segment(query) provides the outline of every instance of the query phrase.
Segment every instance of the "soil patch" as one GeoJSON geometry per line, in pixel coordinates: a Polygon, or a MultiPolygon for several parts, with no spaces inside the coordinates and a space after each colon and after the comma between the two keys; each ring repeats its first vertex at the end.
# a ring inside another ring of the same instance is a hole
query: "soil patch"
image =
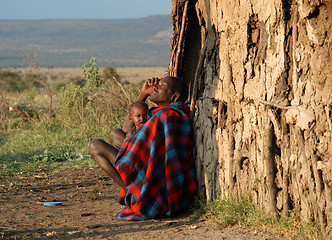
{"type": "Polygon", "coordinates": [[[43,174],[27,177],[10,176],[2,175],[0,187],[0,238],[7,239],[167,239],[247,239],[284,239],[268,230],[262,230],[238,228],[217,229],[213,223],[191,219],[192,213],[187,212],[175,217],[155,220],[141,221],[120,221],[115,218],[116,213],[121,210],[123,206],[119,205],[116,201],[120,188],[99,169],[91,169],[87,170],[75,170],[65,171],[60,174],[51,174],[47,176],[43,174]],[[43,203],[48,201],[57,201],[62,202],[63,206],[44,206],[43,203]]]}

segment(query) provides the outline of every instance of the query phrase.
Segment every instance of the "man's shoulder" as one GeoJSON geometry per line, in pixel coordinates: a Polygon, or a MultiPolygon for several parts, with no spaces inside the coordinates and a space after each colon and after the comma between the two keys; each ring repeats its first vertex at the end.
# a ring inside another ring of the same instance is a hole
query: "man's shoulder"
{"type": "Polygon", "coordinates": [[[162,114],[162,113],[175,112],[173,111],[178,112],[182,114],[189,114],[189,107],[186,103],[180,102],[175,102],[177,103],[172,103],[168,105],[158,106],[160,107],[154,107],[150,109],[151,114],[153,115],[157,113],[162,114]]]}
{"type": "Polygon", "coordinates": [[[157,119],[168,122],[169,121],[174,122],[172,121],[177,121],[184,122],[182,121],[188,122],[186,121],[190,122],[189,109],[188,105],[184,106],[184,104],[177,104],[179,103],[173,104],[172,102],[172,104],[159,107],[155,109],[153,114],[150,119],[154,119],[151,121],[157,121],[157,119]]]}

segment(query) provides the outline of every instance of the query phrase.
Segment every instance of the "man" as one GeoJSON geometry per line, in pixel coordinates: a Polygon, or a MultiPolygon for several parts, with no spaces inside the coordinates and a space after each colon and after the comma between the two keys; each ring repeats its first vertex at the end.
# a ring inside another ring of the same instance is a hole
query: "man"
{"type": "MultiPolygon", "coordinates": [[[[193,140],[188,106],[183,102],[187,99],[188,89],[184,81],[175,77],[165,77],[161,79],[155,78],[147,80],[143,86],[137,101],[144,101],[148,98],[158,106],[150,110],[150,117],[143,127],[124,143],[120,150],[100,139],[96,139],[90,143],[89,150],[92,157],[111,178],[121,186],[124,197],[123,201],[126,207],[118,213],[117,218],[125,220],[141,220],[166,216],[170,216],[188,206],[196,188],[194,165],[192,152],[193,140]]],[[[123,130],[126,131],[134,127],[127,117],[123,130]]]]}

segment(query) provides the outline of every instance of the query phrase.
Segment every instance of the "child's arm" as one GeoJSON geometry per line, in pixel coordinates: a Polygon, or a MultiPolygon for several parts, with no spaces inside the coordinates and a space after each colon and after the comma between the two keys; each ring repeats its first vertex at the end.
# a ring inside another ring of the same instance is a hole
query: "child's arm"
{"type": "Polygon", "coordinates": [[[136,131],[136,128],[134,127],[130,129],[126,135],[126,138],[130,138],[136,131]]]}
{"type": "Polygon", "coordinates": [[[130,119],[129,114],[130,113],[128,113],[122,129],[125,133],[128,133],[134,126],[134,124],[132,120],[130,119]]]}

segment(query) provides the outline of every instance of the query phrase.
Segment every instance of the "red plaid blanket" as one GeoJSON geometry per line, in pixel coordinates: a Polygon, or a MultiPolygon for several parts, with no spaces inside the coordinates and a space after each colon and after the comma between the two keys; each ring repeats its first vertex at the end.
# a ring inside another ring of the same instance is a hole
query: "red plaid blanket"
{"type": "Polygon", "coordinates": [[[196,186],[194,164],[192,152],[193,144],[193,138],[188,106],[183,103],[174,103],[169,105],[152,109],[151,113],[153,114],[143,127],[124,143],[115,161],[115,165],[119,172],[127,187],[128,191],[124,199],[125,208],[117,214],[117,219],[128,220],[141,220],[166,216],[170,216],[174,213],[187,207],[193,196],[196,186]]]}

